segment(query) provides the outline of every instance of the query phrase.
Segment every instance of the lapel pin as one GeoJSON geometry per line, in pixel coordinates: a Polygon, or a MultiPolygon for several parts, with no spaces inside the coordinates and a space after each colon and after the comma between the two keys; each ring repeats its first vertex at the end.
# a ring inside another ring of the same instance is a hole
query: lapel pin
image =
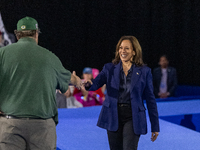
{"type": "Polygon", "coordinates": [[[136,74],[139,75],[138,71],[136,74]]]}

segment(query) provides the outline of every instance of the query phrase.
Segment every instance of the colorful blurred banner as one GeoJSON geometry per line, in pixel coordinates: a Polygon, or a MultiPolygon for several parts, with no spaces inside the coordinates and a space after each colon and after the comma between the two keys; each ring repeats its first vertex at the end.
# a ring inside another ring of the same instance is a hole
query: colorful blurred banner
{"type": "Polygon", "coordinates": [[[7,44],[12,44],[12,43],[5,28],[1,15],[1,11],[0,14],[0,30],[3,34],[4,41],[7,42],[4,44],[9,45],[7,44]]]}

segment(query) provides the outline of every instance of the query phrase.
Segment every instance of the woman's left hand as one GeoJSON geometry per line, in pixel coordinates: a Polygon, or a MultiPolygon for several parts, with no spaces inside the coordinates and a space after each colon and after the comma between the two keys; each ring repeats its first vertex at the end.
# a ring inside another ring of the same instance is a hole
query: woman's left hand
{"type": "Polygon", "coordinates": [[[154,142],[157,138],[159,134],[158,132],[152,132],[151,141],[154,142]]]}
{"type": "Polygon", "coordinates": [[[94,83],[90,80],[85,80],[82,82],[85,87],[88,87],[92,85],[94,83]]]}

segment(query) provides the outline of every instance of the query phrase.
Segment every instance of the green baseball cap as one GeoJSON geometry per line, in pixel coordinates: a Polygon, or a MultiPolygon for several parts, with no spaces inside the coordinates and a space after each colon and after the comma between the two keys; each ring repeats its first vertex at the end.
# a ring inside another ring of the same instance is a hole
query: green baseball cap
{"type": "Polygon", "coordinates": [[[33,30],[38,30],[38,22],[33,18],[29,17],[25,17],[25,18],[20,19],[17,24],[17,29],[18,31],[33,30]]]}

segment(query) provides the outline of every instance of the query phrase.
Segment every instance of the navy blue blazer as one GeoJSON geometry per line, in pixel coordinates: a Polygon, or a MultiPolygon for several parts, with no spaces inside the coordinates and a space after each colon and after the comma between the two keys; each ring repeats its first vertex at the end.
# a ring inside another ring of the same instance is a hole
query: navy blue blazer
{"type": "MultiPolygon", "coordinates": [[[[151,69],[146,66],[139,67],[134,65],[131,81],[131,93],[130,93],[132,112],[132,117],[135,134],[147,134],[147,127],[146,114],[144,105],[143,100],[143,96],[145,96],[149,115],[151,124],[151,132],[159,132],[159,125],[157,107],[155,97],[153,93],[153,89],[151,69]]],[[[119,94],[120,76],[120,72],[121,62],[116,65],[109,63],[104,65],[103,69],[97,77],[93,81],[93,85],[89,89],[89,91],[94,91],[98,89],[105,84],[107,89],[107,94],[100,113],[97,125],[102,128],[106,129],[110,131],[118,131],[118,113],[117,106],[119,94]]]]}

